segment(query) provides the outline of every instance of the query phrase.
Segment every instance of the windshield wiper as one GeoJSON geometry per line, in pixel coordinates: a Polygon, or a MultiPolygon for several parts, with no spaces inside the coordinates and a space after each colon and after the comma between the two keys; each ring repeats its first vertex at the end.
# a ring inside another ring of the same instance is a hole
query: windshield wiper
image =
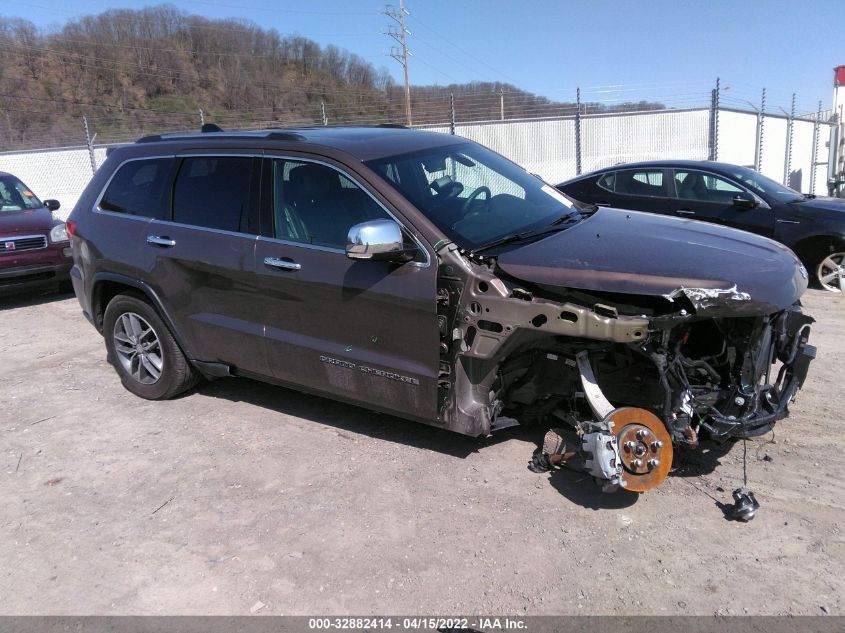
{"type": "Polygon", "coordinates": [[[576,209],[554,220],[549,226],[557,226],[571,220],[582,219],[587,216],[588,216],[597,211],[599,207],[597,205],[593,205],[590,209],[576,209]]]}
{"type": "Polygon", "coordinates": [[[508,235],[480,246],[471,250],[473,254],[488,250],[492,248],[542,236],[566,228],[560,226],[571,221],[580,220],[586,215],[590,215],[595,211],[591,210],[580,210],[576,209],[555,219],[548,226],[539,229],[508,235]]]}
{"type": "Polygon", "coordinates": [[[516,242],[536,236],[537,232],[523,232],[506,236],[480,246],[470,251],[475,254],[492,248],[516,242]]]}

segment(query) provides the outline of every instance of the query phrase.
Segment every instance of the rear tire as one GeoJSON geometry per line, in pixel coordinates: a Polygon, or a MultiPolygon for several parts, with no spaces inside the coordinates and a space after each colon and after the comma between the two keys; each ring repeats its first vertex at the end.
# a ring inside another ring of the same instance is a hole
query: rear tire
{"type": "Polygon", "coordinates": [[[110,301],[104,313],[103,332],[109,360],[118,374],[124,387],[137,396],[152,400],[168,399],[193,387],[201,378],[188,361],[169,330],[152,305],[139,295],[131,294],[118,294],[110,301]]]}

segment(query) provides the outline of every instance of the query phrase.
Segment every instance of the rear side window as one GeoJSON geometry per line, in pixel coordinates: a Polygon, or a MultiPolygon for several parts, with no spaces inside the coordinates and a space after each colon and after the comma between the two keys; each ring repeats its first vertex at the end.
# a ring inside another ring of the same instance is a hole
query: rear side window
{"type": "Polygon", "coordinates": [[[173,218],[175,222],[208,228],[238,232],[252,232],[247,229],[250,199],[250,190],[253,161],[252,157],[192,157],[183,160],[176,179],[173,196],[173,218]]]}
{"type": "Polygon", "coordinates": [[[623,170],[615,173],[615,192],[618,194],[625,194],[647,196],[654,196],[665,197],[667,193],[666,182],[665,184],[662,170],[623,170]]]}
{"type": "Polygon", "coordinates": [[[122,165],[112,179],[99,205],[102,210],[165,220],[170,220],[170,185],[175,159],[171,158],[157,158],[131,161],[122,165]]]}

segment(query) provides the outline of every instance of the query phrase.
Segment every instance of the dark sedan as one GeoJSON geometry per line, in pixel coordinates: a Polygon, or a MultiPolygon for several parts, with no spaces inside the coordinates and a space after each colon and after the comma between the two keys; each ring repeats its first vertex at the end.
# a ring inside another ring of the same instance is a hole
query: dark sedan
{"type": "Polygon", "coordinates": [[[558,189],[581,203],[650,212],[715,223],[742,229],[774,239],[790,247],[799,257],[822,288],[836,292],[845,291],[845,200],[801,194],[745,167],[707,161],[654,161],[618,165],[593,172],[559,184],[558,189]]]}

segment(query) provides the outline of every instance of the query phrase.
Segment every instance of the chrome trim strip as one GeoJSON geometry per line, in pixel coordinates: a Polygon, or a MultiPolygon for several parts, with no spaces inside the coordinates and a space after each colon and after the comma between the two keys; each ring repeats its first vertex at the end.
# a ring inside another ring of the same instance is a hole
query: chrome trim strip
{"type": "Polygon", "coordinates": [[[47,236],[43,234],[38,234],[34,235],[20,235],[4,237],[0,237],[0,242],[3,246],[3,248],[0,252],[4,254],[9,253],[13,253],[36,250],[47,248],[48,244],[47,236]],[[33,239],[42,239],[42,245],[40,246],[17,249],[17,243],[15,249],[11,250],[5,250],[5,242],[16,242],[19,240],[30,240],[33,239]]]}
{"type": "Polygon", "coordinates": [[[263,236],[258,236],[258,241],[269,242],[320,251],[341,254],[345,255],[345,250],[336,248],[300,242],[285,240],[263,236]]]}
{"type": "Polygon", "coordinates": [[[194,229],[207,230],[243,237],[253,237],[292,246],[345,254],[346,250],[262,236],[228,231],[158,219],[150,216],[143,216],[105,210],[100,208],[100,203],[105,193],[115,176],[125,164],[133,161],[177,158],[222,156],[279,159],[319,164],[330,168],[347,178],[368,195],[386,214],[400,225],[410,236],[425,255],[426,262],[408,262],[406,265],[427,269],[431,264],[431,254],[420,239],[364,186],[359,180],[347,172],[327,162],[312,158],[294,155],[249,151],[242,153],[215,152],[212,147],[208,153],[178,153],[127,158],[117,166],[100,191],[92,210],[96,213],[140,220],[160,222],[166,224],[194,229]]]}

